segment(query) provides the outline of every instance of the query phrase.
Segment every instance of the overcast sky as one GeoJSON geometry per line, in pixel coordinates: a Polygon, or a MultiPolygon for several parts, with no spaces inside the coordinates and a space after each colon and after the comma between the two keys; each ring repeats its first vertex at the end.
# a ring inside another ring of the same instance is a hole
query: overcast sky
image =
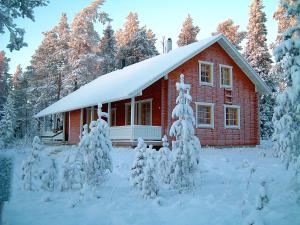
{"type": "MultiPolygon", "coordinates": [[[[113,20],[112,27],[116,30],[122,27],[126,17],[130,11],[137,12],[139,17],[140,24],[144,25],[153,30],[157,38],[157,49],[161,52],[161,46],[160,42],[163,35],[167,37],[171,37],[173,41],[173,48],[177,47],[176,42],[183,22],[188,13],[193,17],[195,26],[196,24],[201,28],[200,32],[197,36],[198,40],[210,36],[215,30],[218,23],[228,18],[232,18],[236,24],[240,25],[241,30],[246,30],[248,20],[249,6],[252,0],[157,0],[106,0],[102,8],[105,11],[110,15],[113,20]]],[[[61,13],[66,11],[69,23],[71,23],[75,13],[90,3],[92,0],[50,0],[50,4],[46,7],[38,8],[35,11],[35,23],[28,20],[17,20],[18,25],[26,29],[25,40],[29,45],[18,51],[14,51],[10,53],[6,46],[8,42],[8,33],[0,36],[0,50],[4,50],[11,59],[10,66],[10,71],[13,72],[18,63],[24,68],[29,65],[31,57],[34,52],[42,41],[43,36],[42,32],[49,30],[58,23],[61,13]]],[[[267,17],[268,43],[272,42],[276,39],[277,23],[272,19],[273,14],[277,7],[279,0],[264,0],[265,10],[267,17]]],[[[97,30],[102,36],[102,25],[96,25],[97,30]]]]}

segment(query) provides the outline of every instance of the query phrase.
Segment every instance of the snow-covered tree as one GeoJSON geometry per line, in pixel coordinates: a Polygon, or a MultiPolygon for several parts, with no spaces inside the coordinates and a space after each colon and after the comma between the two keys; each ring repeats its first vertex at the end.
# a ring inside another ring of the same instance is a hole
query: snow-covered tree
{"type": "Polygon", "coordinates": [[[264,180],[260,182],[260,189],[257,197],[256,208],[257,210],[261,210],[269,203],[270,199],[267,189],[267,185],[266,180],[265,182],[264,180]]]}
{"type": "Polygon", "coordinates": [[[146,165],[144,169],[142,185],[142,193],[143,197],[147,199],[151,198],[151,199],[155,198],[158,194],[159,189],[154,176],[155,176],[155,160],[152,153],[149,158],[148,156],[146,160],[146,165]],[[152,158],[151,156],[152,154],[152,158]]]}
{"type": "Polygon", "coordinates": [[[141,61],[152,57],[158,54],[158,53],[155,46],[155,40],[153,32],[150,37],[145,27],[142,27],[133,35],[131,40],[129,40],[128,44],[124,46],[123,46],[119,49],[117,57],[118,61],[117,62],[120,67],[121,65],[121,60],[125,60],[125,65],[127,66],[141,61]]]}
{"type": "Polygon", "coordinates": [[[221,33],[228,38],[228,40],[237,48],[235,49],[241,50],[242,48],[240,45],[240,44],[246,36],[246,32],[242,31],[238,31],[239,29],[239,25],[234,25],[234,23],[232,19],[228,19],[218,24],[216,32],[212,33],[212,35],[216,35],[221,33]]]}
{"type": "MultiPolygon", "coordinates": [[[[4,51],[0,51],[0,111],[2,111],[2,109],[7,97],[9,89],[9,79],[10,75],[8,71],[9,71],[9,67],[8,62],[9,64],[10,59],[7,58],[4,51]]],[[[1,120],[1,115],[0,118],[1,120]]]]}
{"type": "Polygon", "coordinates": [[[137,147],[135,148],[136,154],[134,162],[132,167],[131,168],[130,180],[132,185],[137,187],[142,190],[145,170],[146,165],[147,155],[146,149],[147,147],[142,138],[139,138],[138,141],[137,147]]]}
{"type": "Polygon", "coordinates": [[[129,12],[128,16],[126,18],[125,25],[124,23],[124,28],[119,30],[116,32],[116,36],[117,44],[119,48],[128,44],[130,40],[132,40],[134,34],[138,31],[139,27],[139,22],[137,13],[129,12]]]}
{"type": "Polygon", "coordinates": [[[14,107],[14,103],[12,93],[10,93],[7,98],[7,100],[2,111],[0,113],[1,113],[0,126],[0,148],[3,147],[7,146],[10,142],[11,143],[14,137],[15,121],[15,116],[16,112],[14,107]]]}
{"type": "Polygon", "coordinates": [[[102,59],[100,66],[101,70],[101,74],[106,74],[115,70],[116,68],[116,55],[117,51],[116,46],[116,42],[113,29],[112,28],[110,23],[109,22],[106,28],[105,28],[103,32],[103,36],[100,41],[99,52],[99,54],[102,59]]]}
{"type": "Polygon", "coordinates": [[[272,91],[272,93],[267,95],[262,95],[260,99],[260,131],[262,139],[269,139],[273,133],[273,129],[272,118],[274,110],[275,100],[274,94],[275,90],[275,80],[270,71],[272,62],[271,57],[267,45],[267,31],[265,23],[267,22],[266,15],[263,10],[264,6],[263,5],[262,0],[253,0],[250,9],[249,18],[246,47],[245,52],[245,56],[247,60],[252,67],[257,73],[266,83],[272,91]]]}
{"type": "Polygon", "coordinates": [[[38,190],[40,185],[39,183],[40,177],[39,178],[40,169],[38,165],[40,158],[39,154],[41,150],[41,142],[39,138],[40,137],[35,136],[32,143],[32,151],[30,156],[23,162],[21,170],[21,175],[22,187],[24,190],[28,190],[30,191],[34,190],[38,190]]]}
{"type": "Polygon", "coordinates": [[[103,3],[103,0],[95,0],[88,6],[79,11],[75,16],[72,23],[71,28],[70,46],[71,48],[70,56],[69,58],[71,67],[71,71],[66,78],[66,83],[67,81],[71,92],[77,89],[81,86],[96,78],[99,74],[99,70],[100,64],[101,59],[97,53],[98,49],[99,36],[95,29],[94,24],[100,17],[100,13],[98,10],[103,3]]]}
{"type": "Polygon", "coordinates": [[[50,161],[48,166],[42,170],[41,175],[40,173],[41,185],[41,189],[46,190],[44,191],[49,191],[53,192],[56,188],[58,185],[58,170],[57,165],[55,161],[56,160],[52,158],[50,161]]]}
{"type": "Polygon", "coordinates": [[[295,17],[295,23],[291,28],[290,26],[282,36],[283,40],[275,49],[274,54],[277,62],[281,62],[287,86],[285,90],[277,96],[277,106],[275,107],[273,119],[274,125],[274,133],[273,137],[275,141],[274,147],[277,154],[283,158],[288,169],[290,163],[295,163],[300,156],[300,101],[300,32],[300,2],[296,0],[292,0],[288,1],[281,1],[281,5],[286,11],[286,16],[291,18],[295,17]]]}
{"type": "Polygon", "coordinates": [[[190,85],[184,83],[184,76],[182,73],[180,76],[180,82],[176,83],[176,88],[179,94],[176,100],[176,105],[172,113],[172,118],[177,118],[172,125],[170,131],[170,136],[175,137],[175,141],[172,142],[172,151],[174,151],[173,155],[174,157],[170,169],[170,177],[172,186],[180,191],[190,186],[190,182],[189,175],[194,169],[196,165],[195,152],[200,151],[200,143],[194,132],[195,119],[192,107],[190,105],[192,101],[192,98],[189,93],[190,85]]]}
{"type": "Polygon", "coordinates": [[[194,26],[192,17],[188,14],[188,15],[183,23],[180,34],[179,33],[177,44],[179,45],[177,46],[182,46],[190,44],[197,41],[196,37],[200,30],[201,29],[197,26],[194,26]]]}
{"type": "Polygon", "coordinates": [[[164,137],[162,139],[162,146],[159,150],[157,161],[157,169],[158,175],[161,181],[165,183],[169,183],[169,174],[170,160],[170,156],[171,152],[169,148],[169,145],[168,140],[166,135],[164,135],[164,137]]]}
{"type": "Polygon", "coordinates": [[[46,6],[48,4],[48,0],[19,0],[17,1],[1,1],[0,6],[1,10],[0,11],[0,34],[5,33],[5,27],[10,34],[10,38],[9,43],[7,46],[11,51],[15,50],[19,50],[23,47],[28,45],[24,42],[24,38],[25,30],[18,27],[14,20],[22,18],[27,18],[34,21],[34,8],[42,6],[46,6]]]}
{"type": "Polygon", "coordinates": [[[111,172],[112,172],[112,163],[110,153],[112,149],[112,144],[109,138],[109,127],[106,121],[102,119],[103,116],[107,118],[107,113],[102,112],[102,106],[100,103],[98,106],[98,121],[92,121],[90,125],[90,130],[89,138],[90,144],[88,150],[85,155],[85,162],[87,181],[89,185],[95,186],[99,184],[103,181],[104,176],[111,172]]]}

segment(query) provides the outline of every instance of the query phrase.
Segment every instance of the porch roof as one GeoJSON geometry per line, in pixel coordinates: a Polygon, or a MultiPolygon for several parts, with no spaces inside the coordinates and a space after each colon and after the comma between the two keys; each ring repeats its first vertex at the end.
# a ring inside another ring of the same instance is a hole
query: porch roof
{"type": "Polygon", "coordinates": [[[218,42],[222,47],[226,51],[245,73],[255,85],[258,92],[263,93],[271,92],[267,86],[230,42],[226,39],[224,35],[220,34],[215,36],[210,37],[183,47],[176,48],[168,53],[159,55],[120,69],[99,77],[41,111],[34,116],[37,118],[52,114],[64,112],[96,105],[99,103],[107,103],[130,98],[138,94],[147,87],[167,74],[214,43],[218,42]]]}

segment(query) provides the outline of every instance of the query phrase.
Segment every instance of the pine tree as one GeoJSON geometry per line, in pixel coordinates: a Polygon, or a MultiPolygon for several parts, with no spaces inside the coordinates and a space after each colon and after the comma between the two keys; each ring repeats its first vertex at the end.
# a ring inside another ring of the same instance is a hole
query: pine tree
{"type": "Polygon", "coordinates": [[[15,112],[13,97],[11,92],[10,90],[9,96],[8,94],[7,100],[1,113],[0,126],[0,148],[2,147],[6,147],[7,145],[11,143],[14,137],[15,122],[15,118],[16,110],[15,112]]]}
{"type": "MultiPolygon", "coordinates": [[[[155,198],[158,194],[159,189],[154,177],[155,173],[155,162],[154,158],[150,156],[150,157],[147,158],[146,166],[144,170],[144,175],[142,185],[142,193],[143,197],[147,199],[151,198],[151,199],[155,198]]],[[[153,154],[152,152],[151,156],[153,154]]]]}
{"type": "Polygon", "coordinates": [[[180,76],[180,82],[176,83],[176,88],[179,94],[176,100],[176,105],[172,113],[172,118],[179,118],[172,125],[170,131],[170,136],[174,136],[176,140],[172,142],[173,144],[172,148],[174,152],[174,157],[172,162],[170,171],[171,185],[180,191],[190,186],[190,182],[189,175],[194,170],[195,166],[194,152],[200,151],[199,139],[194,135],[194,128],[195,120],[192,107],[190,106],[192,99],[189,93],[190,85],[184,83],[184,76],[182,73],[180,76]]]}
{"type": "Polygon", "coordinates": [[[112,28],[110,22],[109,22],[107,26],[104,30],[103,32],[103,36],[100,41],[99,52],[99,54],[102,59],[100,66],[101,70],[101,74],[106,74],[115,70],[116,66],[116,61],[115,63],[117,50],[116,47],[116,42],[113,29],[112,28]]]}
{"type": "MultiPolygon", "coordinates": [[[[3,107],[7,97],[9,89],[9,80],[10,74],[8,73],[9,69],[9,65],[8,64],[10,60],[10,59],[7,58],[4,51],[0,51],[0,111],[2,111],[3,107]]],[[[0,118],[1,120],[1,115],[0,118]]]]}
{"type": "Polygon", "coordinates": [[[300,45],[299,47],[300,39],[300,2],[296,0],[292,0],[288,1],[282,1],[281,5],[286,11],[286,16],[290,18],[295,18],[295,24],[287,29],[283,36],[282,35],[283,40],[276,48],[274,52],[276,61],[281,62],[287,86],[285,90],[277,96],[277,106],[275,107],[273,119],[274,125],[274,133],[273,137],[276,142],[274,146],[276,153],[284,159],[287,169],[291,163],[295,163],[300,156],[300,116],[299,118],[300,110],[300,78],[299,74],[300,68],[299,62],[300,52],[300,45]]]}
{"type": "Polygon", "coordinates": [[[166,135],[164,135],[164,136],[162,139],[162,145],[163,147],[159,149],[159,153],[157,161],[158,175],[161,181],[165,183],[169,183],[170,179],[169,176],[170,158],[171,150],[170,152],[168,140],[166,135]]]}
{"type": "MultiPolygon", "coordinates": [[[[271,56],[268,50],[266,37],[267,33],[266,25],[265,24],[267,20],[266,15],[263,11],[264,6],[263,5],[262,0],[253,0],[250,9],[247,37],[246,47],[245,52],[245,57],[249,63],[259,76],[263,79],[273,92],[275,92],[275,80],[270,71],[271,69],[271,62],[272,64],[271,56]]],[[[260,131],[262,139],[269,139],[273,132],[272,116],[273,116],[275,100],[274,93],[267,95],[262,95],[260,99],[260,131]]]]}
{"type": "Polygon", "coordinates": [[[228,19],[218,24],[216,33],[215,31],[212,35],[216,35],[222,33],[236,48],[236,49],[241,50],[242,48],[240,45],[240,44],[246,36],[246,32],[242,31],[243,32],[238,31],[239,29],[239,25],[234,25],[234,23],[232,19],[228,19]]]}
{"type": "Polygon", "coordinates": [[[128,44],[130,40],[132,40],[134,34],[138,31],[139,27],[139,22],[137,13],[129,12],[128,16],[126,17],[126,21],[124,25],[124,28],[119,30],[116,32],[116,36],[117,44],[119,48],[124,46],[128,44]]]}
{"type": "Polygon", "coordinates": [[[194,26],[193,24],[193,20],[189,14],[188,15],[184,22],[183,23],[182,27],[181,32],[178,37],[178,41],[177,42],[178,46],[182,46],[190,44],[197,41],[196,37],[200,30],[201,29],[197,26],[194,26]]]}
{"type": "Polygon", "coordinates": [[[98,49],[99,36],[94,27],[94,23],[99,19],[100,15],[98,11],[99,7],[103,4],[103,0],[96,0],[76,14],[73,20],[71,27],[70,48],[71,46],[70,59],[71,71],[66,79],[71,91],[75,90],[94,79],[99,75],[100,59],[97,53],[98,49]]]}
{"type": "Polygon", "coordinates": [[[139,138],[138,141],[137,147],[135,148],[136,154],[134,162],[132,167],[131,168],[130,180],[133,186],[135,186],[142,190],[145,170],[147,157],[146,148],[147,147],[142,138],[139,138]]]}
{"type": "Polygon", "coordinates": [[[55,190],[58,185],[58,172],[57,163],[54,161],[56,160],[52,158],[47,168],[43,169],[41,175],[40,173],[41,185],[41,189],[52,192],[55,190]]]}

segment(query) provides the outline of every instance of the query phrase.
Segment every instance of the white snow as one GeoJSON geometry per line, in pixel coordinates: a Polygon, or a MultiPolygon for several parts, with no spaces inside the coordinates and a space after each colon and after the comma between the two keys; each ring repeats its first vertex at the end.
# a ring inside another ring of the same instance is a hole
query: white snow
{"type": "MultiPolygon", "coordinates": [[[[214,43],[222,41],[222,43],[226,45],[227,49],[231,49],[229,42],[223,40],[226,38],[221,34],[207,38],[189,45],[172,50],[168,53],[159,55],[140,62],[123,68],[123,69],[114,71],[105,75],[101,76],[51,105],[37,114],[36,117],[41,117],[47,115],[96,105],[100,102],[105,103],[131,98],[139,93],[145,88],[167,74],[174,69],[186,61],[202,51],[214,43]]],[[[258,91],[263,92],[268,92],[268,89],[261,79],[253,70],[245,74],[257,85],[258,91]]],[[[238,52],[228,51],[236,61],[241,57],[238,52]]],[[[236,62],[243,68],[248,69],[249,65],[245,66],[246,60],[241,60],[236,62]]]]}
{"type": "MultiPolygon", "coordinates": [[[[191,191],[180,194],[176,191],[170,190],[165,186],[161,185],[158,200],[145,199],[140,195],[140,191],[130,185],[129,176],[135,153],[132,149],[116,148],[111,152],[113,164],[113,172],[99,188],[100,198],[84,199],[73,208],[72,204],[79,195],[78,191],[67,191],[61,192],[57,190],[53,192],[39,191],[30,192],[22,190],[20,179],[21,162],[30,154],[31,149],[25,149],[25,153],[18,149],[8,150],[2,154],[14,156],[14,172],[13,187],[11,199],[4,207],[4,225],[93,225],[99,224],[110,225],[192,225],[222,225],[247,224],[251,219],[266,225],[300,225],[300,204],[296,202],[295,196],[290,187],[290,171],[285,170],[283,165],[278,158],[273,157],[270,142],[264,142],[261,146],[250,148],[230,148],[220,149],[208,148],[201,150],[199,167],[194,176],[195,186],[191,191]],[[262,179],[267,182],[269,202],[258,213],[255,209],[262,179]]],[[[41,158],[48,156],[56,160],[58,168],[62,168],[64,157],[77,149],[69,146],[58,146],[56,147],[46,147],[41,153],[41,158]]]]}

